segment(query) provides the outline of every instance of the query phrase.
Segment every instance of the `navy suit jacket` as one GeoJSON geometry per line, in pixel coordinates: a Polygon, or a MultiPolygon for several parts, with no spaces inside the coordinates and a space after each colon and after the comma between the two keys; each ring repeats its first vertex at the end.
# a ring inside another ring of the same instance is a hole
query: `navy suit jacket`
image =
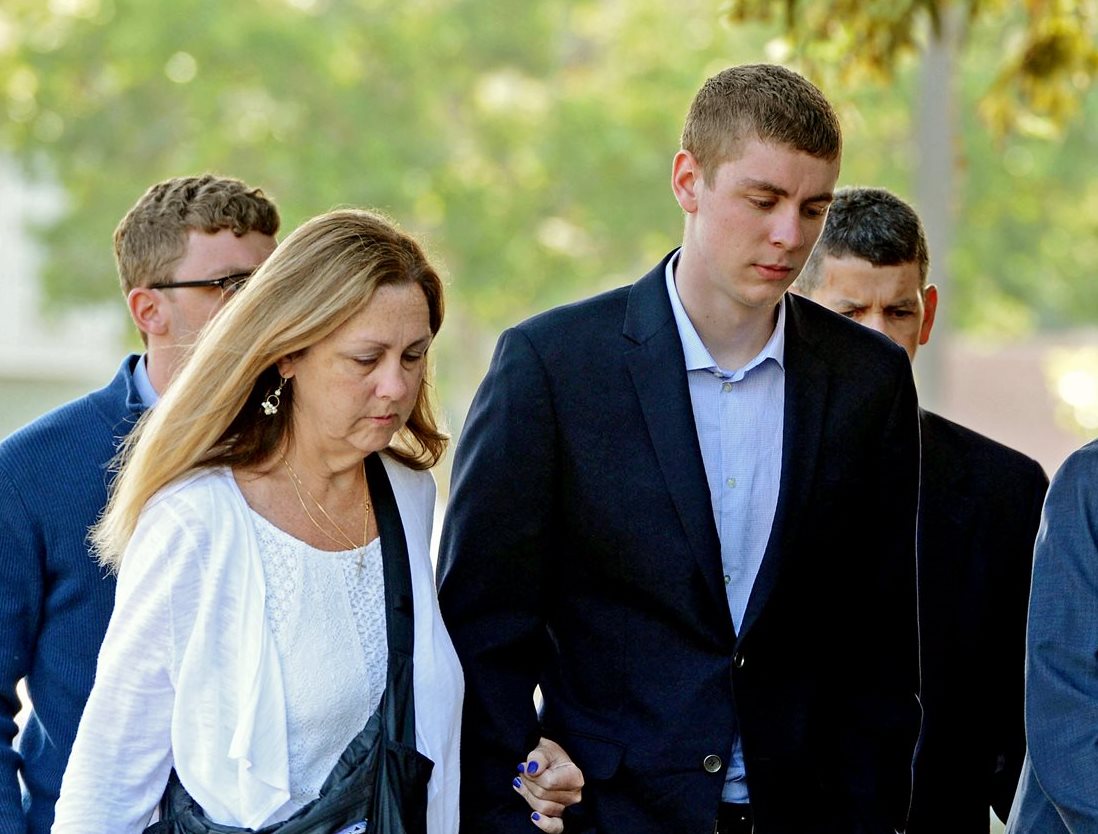
{"type": "Polygon", "coordinates": [[[989,832],[989,805],[1006,820],[1025,752],[1023,706],[1025,626],[1033,548],[1048,480],[1037,461],[937,415],[921,411],[922,475],[918,546],[923,725],[917,752],[909,834],[989,832]]]}
{"type": "Polygon", "coordinates": [[[467,678],[462,747],[462,829],[479,834],[529,831],[528,811],[509,785],[514,769],[541,734],[559,741],[585,772],[584,802],[568,830],[712,834],[734,732],[739,727],[758,832],[886,832],[902,827],[908,809],[911,761],[918,729],[915,542],[918,472],[917,408],[909,363],[903,352],[876,334],[799,297],[788,297],[782,470],[775,522],[739,635],[735,633],[726,600],[719,543],[690,401],[683,352],[664,282],[665,260],[638,283],[534,318],[503,334],[458,446],[439,563],[440,604],[467,678]],[[539,717],[531,696],[537,684],[545,701],[539,717]]]}
{"type": "Polygon", "coordinates": [[[1025,727],[1028,750],[1007,827],[1007,834],[1098,834],[1098,649],[1098,439],[1071,454],[1053,478],[1046,499],[1035,548],[1026,643],[1025,727]]]}

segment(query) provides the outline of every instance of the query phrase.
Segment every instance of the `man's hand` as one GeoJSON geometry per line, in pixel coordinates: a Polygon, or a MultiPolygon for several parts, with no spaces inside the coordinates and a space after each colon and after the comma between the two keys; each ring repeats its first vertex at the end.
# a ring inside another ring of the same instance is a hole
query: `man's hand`
{"type": "Polygon", "coordinates": [[[581,770],[570,759],[567,753],[555,742],[542,737],[537,747],[528,754],[526,761],[518,765],[519,775],[513,779],[513,787],[526,801],[532,810],[531,819],[535,826],[550,834],[560,834],[564,829],[563,822],[560,817],[565,808],[581,801],[584,781],[581,770]]]}

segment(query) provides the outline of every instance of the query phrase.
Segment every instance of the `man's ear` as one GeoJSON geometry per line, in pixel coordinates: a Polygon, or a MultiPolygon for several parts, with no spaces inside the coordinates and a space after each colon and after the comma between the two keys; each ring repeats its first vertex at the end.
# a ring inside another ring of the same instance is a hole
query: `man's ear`
{"type": "Polygon", "coordinates": [[[925,345],[929,340],[935,318],[938,299],[938,292],[935,284],[930,284],[924,288],[923,293],[924,312],[922,325],[920,330],[919,341],[918,345],[925,345]]]}
{"type": "Polygon", "coordinates": [[[127,304],[132,319],[139,330],[148,336],[162,336],[168,333],[170,326],[170,314],[164,298],[159,291],[143,287],[136,287],[127,294],[127,304]]]}
{"type": "Polygon", "coordinates": [[[679,150],[674,157],[672,175],[672,189],[675,197],[684,212],[691,214],[697,211],[697,189],[703,183],[701,169],[696,159],[689,151],[679,150]]]}

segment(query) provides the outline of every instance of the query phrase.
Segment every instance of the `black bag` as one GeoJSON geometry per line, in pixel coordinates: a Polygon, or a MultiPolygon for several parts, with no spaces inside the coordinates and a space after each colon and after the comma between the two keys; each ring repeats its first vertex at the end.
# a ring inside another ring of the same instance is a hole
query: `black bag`
{"type": "Polygon", "coordinates": [[[426,834],[427,786],[434,763],[416,750],[413,678],[414,616],[410,568],[404,531],[396,501],[380,456],[374,452],[365,461],[383,552],[388,655],[387,684],[379,705],[363,729],[348,745],[320,790],[320,796],[284,821],[256,830],[223,825],[209,821],[172,771],[160,808],[161,820],[145,830],[145,834],[318,834],[426,834]]]}

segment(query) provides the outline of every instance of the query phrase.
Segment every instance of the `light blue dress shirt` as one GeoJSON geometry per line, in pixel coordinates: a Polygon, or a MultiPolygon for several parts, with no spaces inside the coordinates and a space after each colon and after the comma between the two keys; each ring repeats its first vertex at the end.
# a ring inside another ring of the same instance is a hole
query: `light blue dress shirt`
{"type": "Polygon", "coordinates": [[[159,396],[152,384],[148,374],[146,363],[148,356],[143,354],[134,368],[133,377],[134,384],[138,394],[143,404],[148,408],[152,407],[159,401],[159,396]]]}
{"type": "MultiPolygon", "coordinates": [[[[692,407],[719,537],[727,598],[735,629],[739,631],[770,535],[777,504],[781,468],[784,413],[784,334],[786,313],[784,299],[779,303],[776,328],[760,352],[743,367],[731,371],[719,367],[702,341],[683,306],[675,284],[674,271],[678,258],[677,253],[666,266],[666,285],[684,352],[692,407]]],[[[742,746],[737,732],[721,799],[727,802],[748,802],[742,746]]]]}

